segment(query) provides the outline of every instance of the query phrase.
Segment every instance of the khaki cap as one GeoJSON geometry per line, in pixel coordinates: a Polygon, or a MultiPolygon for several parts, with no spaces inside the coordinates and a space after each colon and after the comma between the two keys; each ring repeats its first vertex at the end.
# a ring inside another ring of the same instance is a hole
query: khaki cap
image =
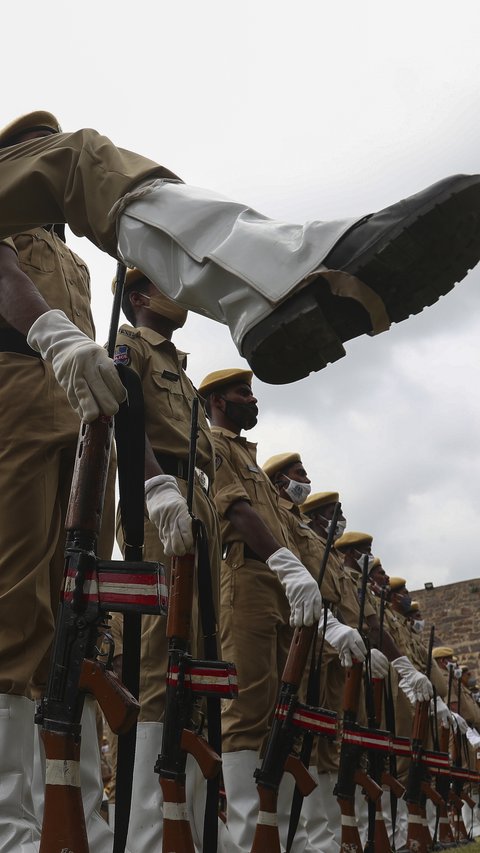
{"type": "Polygon", "coordinates": [[[420,605],[420,603],[416,600],[414,600],[411,602],[410,611],[413,612],[421,610],[420,605]]]}
{"type": "Polygon", "coordinates": [[[335,548],[343,551],[352,548],[365,545],[371,546],[374,537],[364,532],[351,531],[343,534],[335,543],[335,548]]]}
{"type": "Polygon", "coordinates": [[[253,374],[251,370],[236,368],[230,368],[216,371],[209,373],[202,381],[198,389],[199,394],[204,397],[208,396],[214,390],[225,385],[236,383],[244,383],[251,385],[253,374]]]}
{"type": "Polygon", "coordinates": [[[407,582],[406,579],[399,577],[390,577],[389,586],[391,591],[396,591],[405,587],[407,582]]]}
{"type": "Polygon", "coordinates": [[[312,512],[319,507],[336,503],[339,501],[339,492],[327,492],[314,493],[309,496],[301,507],[301,511],[304,513],[312,512]]]}
{"type": "Polygon", "coordinates": [[[443,658],[451,658],[454,660],[458,660],[454,654],[454,650],[450,647],[435,647],[432,652],[432,656],[434,659],[443,658]]]}
{"type": "Polygon", "coordinates": [[[379,567],[380,565],[381,567],[381,560],[379,557],[375,557],[372,563],[372,565],[370,571],[370,572],[379,567]]]}
{"type": "Polygon", "coordinates": [[[281,470],[301,461],[300,454],[293,452],[288,453],[283,453],[274,455],[267,460],[262,467],[267,476],[271,478],[276,473],[281,470]]]}
{"type": "Polygon", "coordinates": [[[35,111],[16,118],[0,130],[0,147],[7,147],[10,140],[16,137],[21,133],[27,131],[46,128],[56,133],[62,133],[59,122],[52,113],[45,111],[35,111]]]}
{"type": "MultiPolygon", "coordinates": [[[[149,281],[145,275],[141,271],[136,268],[128,269],[127,268],[125,277],[124,292],[131,287],[137,282],[143,280],[149,281]]],[[[112,279],[112,286],[111,284],[112,293],[115,294],[116,288],[116,283],[117,279],[116,276],[112,279]]]]}

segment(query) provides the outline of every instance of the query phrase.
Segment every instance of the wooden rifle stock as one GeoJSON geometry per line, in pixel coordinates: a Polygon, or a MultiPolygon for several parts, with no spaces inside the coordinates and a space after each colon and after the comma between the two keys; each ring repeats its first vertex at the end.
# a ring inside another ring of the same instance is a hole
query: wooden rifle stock
{"type": "Polygon", "coordinates": [[[428,853],[429,843],[426,833],[426,818],[423,803],[423,793],[422,785],[424,781],[424,770],[422,764],[422,753],[428,734],[429,712],[430,700],[416,703],[412,734],[412,759],[410,764],[405,798],[407,803],[408,814],[407,847],[414,853],[428,853]]]}
{"type": "MultiPolygon", "coordinates": [[[[438,823],[438,837],[440,844],[447,846],[455,843],[452,829],[449,818],[448,810],[451,781],[448,777],[438,775],[436,779],[436,787],[441,796],[441,801],[437,807],[438,823]]],[[[439,738],[439,747],[442,752],[448,752],[449,746],[450,729],[440,725],[439,738]]]]}
{"type": "MultiPolygon", "coordinates": [[[[166,634],[168,641],[168,662],[165,709],[161,752],[153,769],[159,774],[163,797],[163,853],[195,853],[194,845],[186,807],[185,776],[187,753],[191,754],[198,762],[205,778],[210,779],[215,777],[221,770],[221,758],[206,741],[193,731],[191,721],[195,695],[215,695],[219,673],[225,676],[225,684],[220,695],[226,698],[234,698],[237,694],[236,682],[230,682],[230,674],[234,669],[233,665],[215,661],[194,661],[190,653],[191,622],[196,571],[197,549],[196,553],[177,556],[172,559],[166,634]],[[209,684],[204,672],[209,666],[214,668],[215,676],[209,684]],[[203,674],[198,677],[199,668],[203,674]]],[[[192,514],[197,431],[198,398],[194,398],[192,405],[187,504],[192,520],[194,539],[198,538],[199,523],[192,514]]]]}
{"type": "Polygon", "coordinates": [[[113,732],[118,735],[126,733],[136,721],[140,708],[139,702],[122,683],[112,669],[108,670],[97,661],[85,659],[82,664],[79,682],[79,687],[94,696],[101,708],[107,722],[113,732]]]}
{"type": "MultiPolygon", "coordinates": [[[[355,817],[355,788],[358,783],[364,788],[371,803],[376,803],[381,799],[382,787],[358,766],[363,748],[351,743],[345,737],[346,733],[358,730],[357,720],[363,676],[363,663],[354,660],[352,666],[346,669],[343,702],[344,721],[337,783],[334,790],[341,813],[341,849],[354,853],[363,853],[363,851],[355,817]]],[[[358,629],[362,634],[368,578],[368,557],[366,553],[363,560],[358,629]]]]}
{"type": "Polygon", "coordinates": [[[101,416],[94,423],[81,425],[70,497],[65,527],[67,531],[66,564],[74,567],[76,574],[72,605],[61,604],[58,616],[48,686],[41,710],[42,734],[46,757],[46,779],[44,813],[40,849],[40,853],[58,853],[67,848],[79,853],[89,853],[80,786],[80,722],[85,695],[79,688],[84,656],[94,658],[97,635],[98,613],[82,604],[83,581],[86,568],[94,564],[96,540],[100,529],[113,427],[113,418],[101,416]]]}
{"type": "Polygon", "coordinates": [[[304,796],[311,792],[315,786],[315,782],[300,760],[291,755],[295,737],[295,730],[291,719],[297,703],[297,693],[304,674],[312,643],[318,629],[318,622],[313,625],[296,628],[291,643],[286,663],[284,668],[276,711],[268,739],[261,767],[255,772],[260,808],[251,853],[263,853],[267,850],[272,853],[280,853],[280,841],[278,832],[277,813],[278,790],[284,771],[288,771],[294,776],[297,786],[304,796]],[[286,714],[282,719],[277,712],[280,707],[286,709],[286,714]]]}

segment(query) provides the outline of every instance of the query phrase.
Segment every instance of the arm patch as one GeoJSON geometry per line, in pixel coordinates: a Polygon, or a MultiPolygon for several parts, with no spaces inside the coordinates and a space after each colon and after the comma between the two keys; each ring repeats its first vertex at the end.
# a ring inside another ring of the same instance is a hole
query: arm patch
{"type": "Polygon", "coordinates": [[[126,345],[121,345],[115,346],[114,359],[113,359],[115,364],[129,365],[131,361],[130,354],[130,348],[126,345]]]}

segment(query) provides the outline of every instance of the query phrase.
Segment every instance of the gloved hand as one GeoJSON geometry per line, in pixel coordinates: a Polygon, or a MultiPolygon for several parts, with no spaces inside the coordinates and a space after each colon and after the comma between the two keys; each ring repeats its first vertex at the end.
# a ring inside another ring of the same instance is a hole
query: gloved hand
{"type": "MultiPolygon", "coordinates": [[[[367,650],[359,631],[339,622],[329,610],[327,616],[327,621],[325,633],[325,638],[338,652],[340,659],[341,665],[345,667],[351,667],[354,659],[359,662],[363,662],[366,656],[367,650]]],[[[319,631],[323,631],[323,626],[320,621],[319,631]]]]}
{"type": "Polygon", "coordinates": [[[145,483],[145,496],[148,515],[150,520],[157,528],[166,556],[179,556],[193,552],[194,543],[192,528],[192,519],[188,511],[186,500],[182,495],[174,477],[166,474],[161,474],[149,479],[145,483]]]}
{"type": "Polygon", "coordinates": [[[433,697],[433,688],[429,679],[417,670],[406,656],[402,656],[390,662],[399,675],[399,686],[414,705],[416,701],[427,701],[433,697]]]}
{"type": "MultiPolygon", "coordinates": [[[[436,697],[436,714],[439,724],[445,728],[449,728],[453,723],[453,717],[452,712],[438,694],[436,697]]],[[[433,715],[435,706],[433,698],[430,704],[430,714],[433,715]]]]}
{"type": "Polygon", "coordinates": [[[90,422],[96,419],[100,414],[113,415],[118,411],[119,404],[126,399],[126,392],[113,363],[103,348],[89,338],[69,320],[63,311],[55,309],[42,314],[32,325],[27,336],[27,341],[30,347],[39,352],[44,360],[51,362],[56,379],[67,394],[70,405],[84,421],[90,422]]]}
{"type": "Polygon", "coordinates": [[[383,679],[388,675],[389,669],[389,662],[386,656],[378,649],[372,648],[370,652],[371,666],[371,672],[372,678],[379,679],[383,679]]]}
{"type": "Polygon", "coordinates": [[[271,570],[276,573],[282,585],[291,608],[290,625],[297,627],[311,625],[321,617],[322,599],[317,583],[297,557],[288,548],[280,548],[266,559],[266,563],[271,570]]]}
{"type": "Polygon", "coordinates": [[[480,744],[480,735],[478,731],[474,728],[468,727],[466,735],[469,742],[472,746],[477,748],[480,744]]]}
{"type": "Polygon", "coordinates": [[[462,716],[455,712],[451,712],[453,719],[453,727],[456,732],[458,728],[462,735],[467,733],[469,727],[466,721],[462,716]]]}

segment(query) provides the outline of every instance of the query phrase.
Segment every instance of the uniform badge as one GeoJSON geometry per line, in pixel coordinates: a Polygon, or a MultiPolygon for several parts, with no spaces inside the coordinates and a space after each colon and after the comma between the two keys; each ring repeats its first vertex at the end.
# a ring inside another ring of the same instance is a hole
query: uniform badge
{"type": "Polygon", "coordinates": [[[115,347],[114,358],[114,363],[116,364],[129,365],[131,360],[130,357],[130,348],[126,345],[118,345],[115,347]]]}
{"type": "Polygon", "coordinates": [[[222,457],[218,454],[215,454],[215,469],[218,470],[218,469],[221,465],[223,461],[222,457]]]}

